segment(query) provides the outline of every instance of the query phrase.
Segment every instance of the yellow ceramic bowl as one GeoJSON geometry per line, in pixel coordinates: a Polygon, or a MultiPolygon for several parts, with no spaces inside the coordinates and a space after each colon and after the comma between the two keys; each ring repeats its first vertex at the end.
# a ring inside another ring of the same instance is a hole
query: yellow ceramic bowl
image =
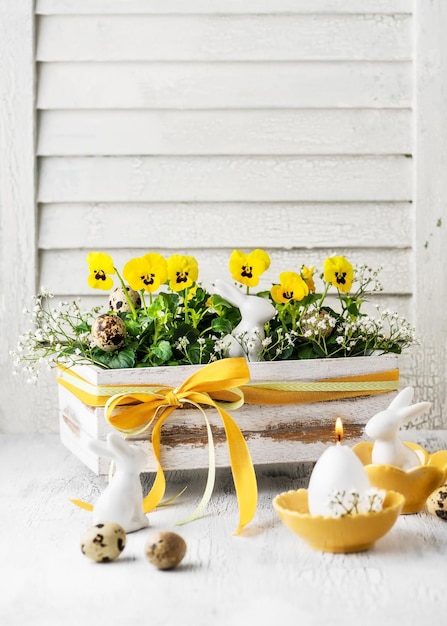
{"type": "Polygon", "coordinates": [[[405,503],[401,513],[406,514],[416,513],[422,510],[428,497],[435,489],[443,484],[447,476],[447,450],[443,450],[430,455],[420,446],[411,442],[404,443],[417,452],[421,459],[421,465],[405,471],[393,465],[379,464],[371,464],[373,442],[362,442],[353,446],[353,450],[362,462],[373,486],[381,489],[397,491],[405,496],[405,503]]]}
{"type": "Polygon", "coordinates": [[[306,489],[300,489],[296,491],[290,491],[279,494],[273,499],[273,505],[284,525],[315,549],[326,552],[339,553],[357,552],[367,550],[391,529],[401,512],[404,502],[404,498],[400,493],[388,491],[385,498],[382,511],[343,517],[338,519],[327,517],[310,515],[308,507],[308,493],[306,489]]]}

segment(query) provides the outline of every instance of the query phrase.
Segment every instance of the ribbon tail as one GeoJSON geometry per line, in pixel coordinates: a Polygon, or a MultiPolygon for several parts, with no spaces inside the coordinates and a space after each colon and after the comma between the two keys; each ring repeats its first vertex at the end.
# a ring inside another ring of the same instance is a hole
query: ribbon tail
{"type": "Polygon", "coordinates": [[[234,534],[239,534],[245,525],[249,523],[253,518],[255,514],[257,505],[257,483],[255,471],[253,465],[247,444],[236,422],[221,407],[216,407],[220,415],[224,425],[230,458],[230,462],[239,508],[239,525],[234,534]]]}
{"type": "Polygon", "coordinates": [[[175,407],[167,407],[154,425],[152,433],[152,447],[157,463],[157,472],[154,482],[150,491],[143,500],[143,512],[148,513],[156,508],[161,501],[164,495],[166,487],[166,481],[160,460],[160,449],[161,427],[164,422],[175,409],[175,407]]]}
{"type": "Polygon", "coordinates": [[[93,511],[93,505],[77,499],[71,499],[70,501],[77,506],[85,510],[92,511],[93,511]]]}
{"type": "Polygon", "coordinates": [[[202,498],[199,504],[190,516],[176,523],[176,525],[183,525],[199,518],[210,501],[214,487],[216,470],[215,453],[214,443],[210,424],[204,410],[198,405],[194,403],[191,403],[202,412],[206,425],[208,438],[208,442],[209,460],[207,481],[202,498]]]}

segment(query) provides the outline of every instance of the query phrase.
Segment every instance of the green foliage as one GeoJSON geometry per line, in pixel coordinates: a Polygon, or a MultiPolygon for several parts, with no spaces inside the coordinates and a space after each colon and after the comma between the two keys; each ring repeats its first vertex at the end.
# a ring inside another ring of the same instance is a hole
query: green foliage
{"type": "MultiPolygon", "coordinates": [[[[12,354],[16,357],[16,364],[22,363],[32,379],[43,362],[53,366],[61,362],[69,366],[75,363],[90,363],[106,368],[154,367],[165,365],[204,364],[228,356],[229,337],[242,319],[238,309],[218,295],[212,295],[199,285],[180,292],[162,291],[155,296],[141,293],[142,308],[127,312],[118,313],[126,328],[125,345],[111,352],[105,352],[96,346],[91,333],[92,325],[100,310],[100,306],[83,313],[77,303],[61,303],[59,309],[49,306],[52,295],[47,292],[34,297],[35,302],[32,311],[33,328],[19,338],[18,351],[12,354]]],[[[274,302],[269,290],[253,294],[269,299],[276,307],[276,315],[266,324],[259,338],[262,347],[259,354],[259,360],[288,360],[351,357],[382,353],[401,353],[403,349],[414,343],[414,331],[406,320],[393,313],[385,311],[373,317],[363,312],[362,308],[370,295],[379,290],[376,272],[362,266],[356,270],[355,281],[357,288],[348,294],[338,292],[329,305],[328,294],[331,285],[325,283],[321,293],[310,292],[299,301],[274,302]]],[[[246,337],[235,335],[244,350],[247,345],[246,337]]]]}

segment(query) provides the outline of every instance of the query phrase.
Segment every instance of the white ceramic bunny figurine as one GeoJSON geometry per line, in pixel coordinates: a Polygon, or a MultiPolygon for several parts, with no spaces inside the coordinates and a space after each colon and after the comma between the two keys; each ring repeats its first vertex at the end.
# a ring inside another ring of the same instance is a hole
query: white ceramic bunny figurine
{"type": "Polygon", "coordinates": [[[231,304],[239,309],[242,317],[241,321],[233,330],[231,334],[224,337],[223,341],[229,344],[228,355],[231,357],[236,357],[245,356],[247,360],[252,362],[260,360],[260,355],[262,351],[262,342],[265,337],[264,324],[275,316],[276,310],[270,301],[265,298],[258,296],[245,294],[236,286],[217,279],[214,284],[216,293],[231,304]]]}
{"type": "Polygon", "coordinates": [[[146,455],[144,451],[128,443],[117,433],[112,432],[107,435],[107,442],[93,440],[88,443],[89,449],[103,457],[114,459],[116,466],[116,470],[108,485],[99,497],[93,509],[93,524],[108,521],[120,524],[127,534],[148,526],[149,522],[142,508],[143,494],[140,479],[140,474],[143,470],[146,462],[146,455]]]}
{"type": "Polygon", "coordinates": [[[417,417],[430,408],[431,402],[421,402],[410,406],[415,390],[411,387],[406,387],[393,399],[388,408],[374,415],[366,424],[365,431],[368,436],[375,440],[372,451],[372,463],[393,465],[405,470],[420,465],[423,461],[418,454],[399,439],[398,433],[399,427],[411,419],[417,417]]]}

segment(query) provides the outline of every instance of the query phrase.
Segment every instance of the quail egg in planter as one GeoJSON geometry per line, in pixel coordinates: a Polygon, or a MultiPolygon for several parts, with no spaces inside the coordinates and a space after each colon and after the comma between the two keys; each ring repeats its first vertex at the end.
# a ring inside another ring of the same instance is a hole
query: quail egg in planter
{"type": "Polygon", "coordinates": [[[95,346],[106,352],[111,352],[120,348],[124,345],[126,337],[126,328],[124,323],[119,316],[112,314],[102,314],[96,318],[92,325],[91,332],[92,340],[95,346]]]}
{"type": "MultiPolygon", "coordinates": [[[[123,287],[118,286],[110,293],[109,300],[109,306],[112,311],[119,312],[128,312],[131,310],[123,287]]],[[[139,293],[127,286],[127,294],[136,310],[137,309],[141,308],[141,298],[139,293]]]]}

